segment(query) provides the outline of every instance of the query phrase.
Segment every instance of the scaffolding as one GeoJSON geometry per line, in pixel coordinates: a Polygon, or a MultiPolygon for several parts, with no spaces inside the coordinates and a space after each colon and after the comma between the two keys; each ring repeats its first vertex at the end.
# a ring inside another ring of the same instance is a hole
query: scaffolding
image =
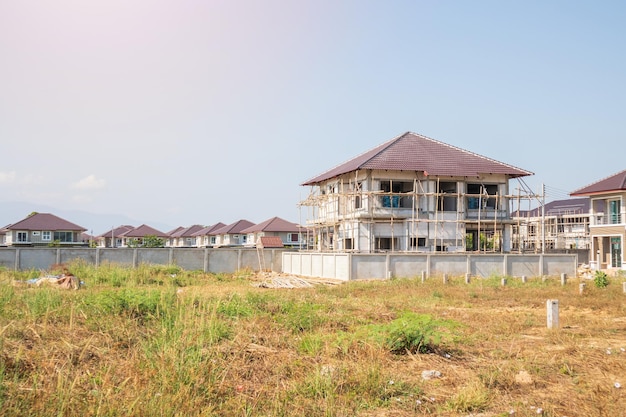
{"type": "Polygon", "coordinates": [[[315,239],[314,248],[319,251],[375,252],[382,251],[442,251],[452,247],[454,251],[502,252],[504,247],[503,236],[505,227],[517,225],[517,236],[511,235],[511,249],[524,250],[523,239],[519,233],[525,220],[519,217],[512,219],[511,213],[519,212],[524,202],[543,201],[543,195],[531,192],[528,186],[519,178],[520,184],[516,194],[501,193],[502,188],[508,191],[508,183],[484,184],[479,181],[471,182],[454,178],[446,179],[420,178],[417,173],[410,181],[406,178],[397,180],[382,178],[376,179],[377,189],[368,189],[364,184],[374,184],[370,172],[364,178],[357,169],[354,175],[312,186],[309,195],[299,203],[300,210],[306,209],[307,234],[312,233],[315,239]],[[377,230],[384,227],[388,235],[384,237],[377,230]],[[476,189],[466,190],[469,183],[476,189]],[[366,248],[360,242],[367,242],[366,248]]]}

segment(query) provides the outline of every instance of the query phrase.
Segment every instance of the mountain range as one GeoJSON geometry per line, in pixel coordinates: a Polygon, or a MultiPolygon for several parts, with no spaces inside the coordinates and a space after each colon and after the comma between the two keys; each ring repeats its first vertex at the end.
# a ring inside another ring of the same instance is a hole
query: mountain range
{"type": "Polygon", "coordinates": [[[175,228],[173,226],[157,222],[153,222],[146,220],[138,220],[122,214],[104,214],[94,213],[78,210],[65,209],[33,203],[21,202],[0,202],[0,228],[21,221],[33,212],[46,213],[50,213],[83,227],[87,229],[87,233],[97,236],[119,226],[124,225],[139,226],[144,223],[160,231],[167,232],[175,228]]]}

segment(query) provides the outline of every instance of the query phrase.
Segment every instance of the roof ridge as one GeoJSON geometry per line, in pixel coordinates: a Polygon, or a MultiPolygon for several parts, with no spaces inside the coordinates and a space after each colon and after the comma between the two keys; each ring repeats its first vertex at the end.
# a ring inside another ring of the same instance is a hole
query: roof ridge
{"type": "Polygon", "coordinates": [[[500,161],[494,159],[460,147],[446,143],[436,139],[420,134],[412,132],[407,132],[417,136],[418,136],[436,143],[471,155],[479,158],[484,159],[497,164],[506,165],[507,167],[515,169],[526,172],[530,175],[533,175],[534,173],[516,166],[500,161]]]}
{"type": "Polygon", "coordinates": [[[379,151],[365,161],[359,164],[360,166],[365,162],[369,161],[375,156],[379,155],[383,150],[387,149],[389,145],[405,135],[412,132],[408,131],[391,139],[387,141],[368,149],[353,157],[344,160],[338,163],[334,166],[330,168],[320,172],[312,177],[308,180],[304,182],[304,184],[308,183],[312,179],[317,178],[325,173],[330,172],[342,166],[347,163],[358,159],[364,156],[369,153],[379,149],[379,151]]]}
{"type": "MultiPolygon", "coordinates": [[[[570,195],[574,194],[581,190],[583,190],[594,185],[607,180],[611,178],[618,177],[620,174],[625,173],[626,175],[626,169],[619,171],[593,182],[587,184],[582,187],[580,187],[572,192],[570,195]]],[[[626,188],[626,176],[625,174],[622,180],[622,188],[626,188]]]]}

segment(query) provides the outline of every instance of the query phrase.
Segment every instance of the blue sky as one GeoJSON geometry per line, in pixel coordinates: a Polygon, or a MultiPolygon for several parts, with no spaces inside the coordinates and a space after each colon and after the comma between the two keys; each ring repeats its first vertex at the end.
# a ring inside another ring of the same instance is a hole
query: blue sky
{"type": "MultiPolygon", "coordinates": [[[[258,223],[276,215],[295,222],[304,221],[297,205],[309,192],[298,184],[408,130],[535,172],[525,182],[536,190],[545,183],[549,199],[567,198],[569,192],[626,168],[624,137],[626,98],[626,7],[622,2],[534,1],[220,1],[206,0],[0,1],[0,202],[27,202],[35,212],[43,205],[106,214],[123,214],[140,222],[178,225],[230,223],[243,218],[258,223]]],[[[4,218],[0,209],[0,223],[7,224],[23,218],[4,218]]]]}

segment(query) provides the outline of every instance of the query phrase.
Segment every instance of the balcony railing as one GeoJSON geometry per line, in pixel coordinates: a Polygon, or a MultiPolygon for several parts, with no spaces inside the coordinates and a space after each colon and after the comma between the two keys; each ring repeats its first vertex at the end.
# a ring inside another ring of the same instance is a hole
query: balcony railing
{"type": "Polygon", "coordinates": [[[619,214],[601,214],[592,216],[593,221],[592,225],[612,225],[623,224],[623,217],[620,212],[619,214]]]}

